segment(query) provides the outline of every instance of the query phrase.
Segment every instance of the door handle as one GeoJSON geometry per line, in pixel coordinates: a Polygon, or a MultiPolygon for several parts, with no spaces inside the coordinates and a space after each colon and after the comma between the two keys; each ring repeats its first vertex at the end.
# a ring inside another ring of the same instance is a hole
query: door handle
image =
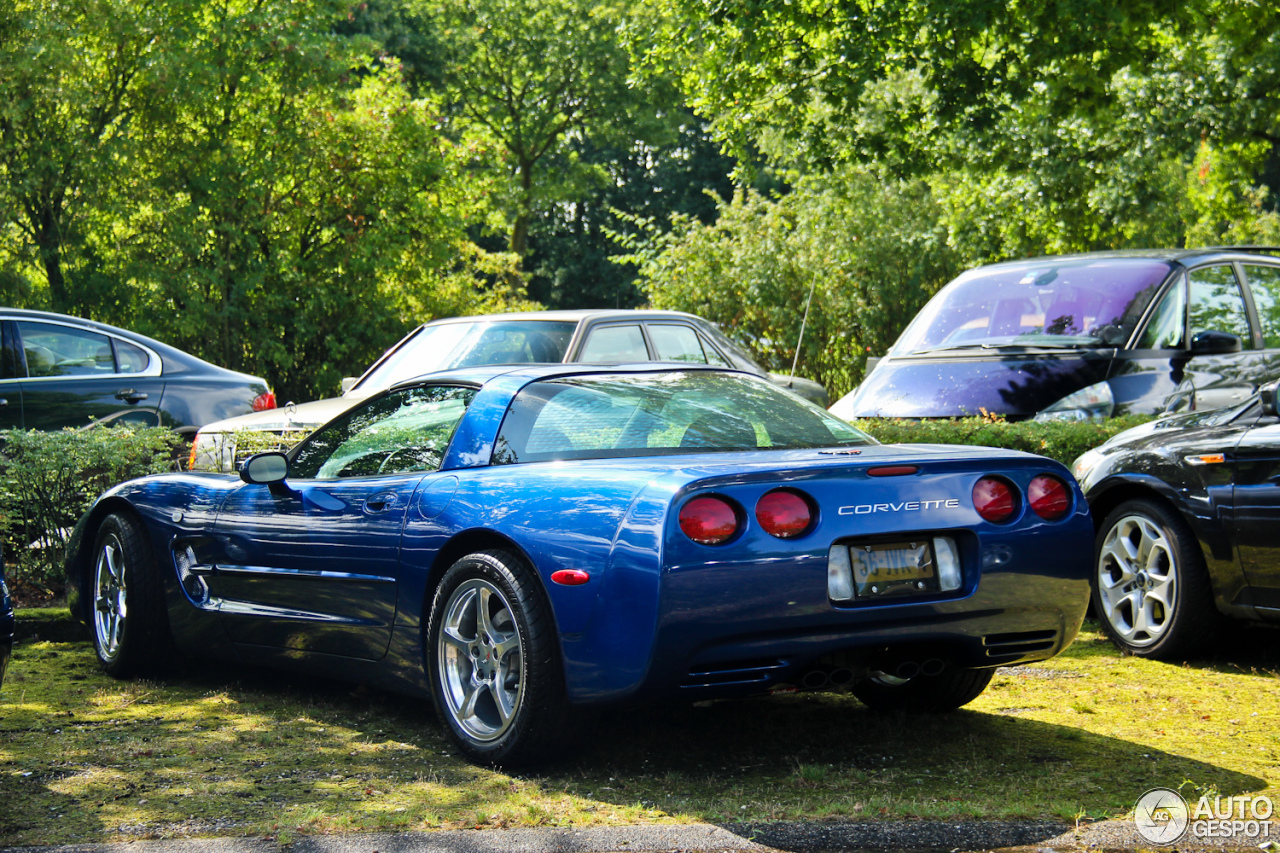
{"type": "Polygon", "coordinates": [[[394,493],[382,493],[371,497],[366,500],[364,506],[366,512],[371,513],[380,513],[395,507],[398,503],[398,496],[394,493]]]}
{"type": "Polygon", "coordinates": [[[115,394],[115,398],[124,401],[131,403],[135,403],[148,399],[148,394],[131,388],[118,390],[115,394]]]}

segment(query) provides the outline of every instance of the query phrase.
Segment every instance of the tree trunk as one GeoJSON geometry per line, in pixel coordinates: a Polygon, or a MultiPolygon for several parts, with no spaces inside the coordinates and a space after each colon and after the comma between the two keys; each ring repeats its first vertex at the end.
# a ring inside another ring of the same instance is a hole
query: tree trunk
{"type": "Polygon", "coordinates": [[[517,213],[513,225],[509,243],[509,251],[517,255],[522,263],[527,247],[528,227],[531,216],[532,176],[532,163],[521,162],[519,169],[520,175],[521,193],[517,205],[517,213]]]}

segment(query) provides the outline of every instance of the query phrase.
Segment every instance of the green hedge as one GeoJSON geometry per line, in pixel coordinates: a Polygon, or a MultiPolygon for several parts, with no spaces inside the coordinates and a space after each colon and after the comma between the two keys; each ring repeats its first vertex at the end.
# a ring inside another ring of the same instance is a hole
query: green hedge
{"type": "Polygon", "coordinates": [[[884,443],[930,443],[986,446],[1024,451],[1050,457],[1070,467],[1077,457],[1120,432],[1150,420],[1148,415],[1131,415],[1100,421],[1061,422],[1007,421],[993,416],[940,420],[865,419],[853,421],[854,425],[884,443]]]}
{"type": "Polygon", "coordinates": [[[103,427],[55,432],[0,430],[0,542],[4,550],[6,574],[16,593],[29,601],[60,594],[66,541],[76,522],[96,497],[115,484],[146,474],[172,470],[180,438],[167,428],[103,427]]]}

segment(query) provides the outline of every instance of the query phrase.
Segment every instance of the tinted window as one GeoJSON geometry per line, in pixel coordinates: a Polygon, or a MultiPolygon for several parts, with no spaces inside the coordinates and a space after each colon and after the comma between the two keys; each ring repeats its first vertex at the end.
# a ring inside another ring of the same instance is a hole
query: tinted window
{"type": "Polygon", "coordinates": [[[662,361],[673,361],[704,364],[709,362],[696,332],[688,326],[664,324],[650,324],[648,328],[655,350],[656,359],[662,361]]]}
{"type": "Polygon", "coordinates": [[[1186,291],[1183,281],[1179,280],[1163,298],[1150,318],[1141,338],[1138,343],[1139,349],[1158,349],[1179,348],[1183,346],[1183,336],[1185,325],[1186,291]]]}
{"type": "Polygon", "coordinates": [[[1199,332],[1211,330],[1233,334],[1240,338],[1243,350],[1254,349],[1245,304],[1232,267],[1228,266],[1213,266],[1192,271],[1189,275],[1189,333],[1192,338],[1199,332]]]}
{"type": "Polygon", "coordinates": [[[144,371],[148,367],[150,359],[146,352],[140,348],[117,338],[114,343],[120,373],[138,373],[144,371]]]}
{"type": "Polygon", "coordinates": [[[290,475],[302,479],[328,479],[435,470],[441,463],[449,442],[476,390],[469,388],[435,386],[400,390],[361,405],[322,428],[300,445],[290,465],[290,475]]]}
{"type": "Polygon", "coordinates": [[[1169,262],[1145,258],[1099,258],[1083,260],[1051,259],[969,271],[945,287],[919,313],[890,352],[899,355],[948,347],[1043,341],[1067,344],[1099,344],[1127,340],[1171,269],[1169,262]]]}
{"type": "Polygon", "coordinates": [[[1245,274],[1251,288],[1266,348],[1280,348],[1280,268],[1276,267],[1256,265],[1245,265],[1245,274]]]}
{"type": "Polygon", "coordinates": [[[573,377],[532,383],[515,398],[502,424],[495,447],[494,465],[565,459],[629,457],[717,451],[808,448],[875,444],[874,440],[821,409],[792,396],[761,379],[739,375],[697,371],[672,373],[573,377]]]}
{"type": "Polygon", "coordinates": [[[105,335],[65,326],[20,321],[16,324],[26,360],[28,377],[47,377],[81,375],[109,375],[114,373],[114,363],[110,341],[105,335]]]}
{"type": "Polygon", "coordinates": [[[595,328],[590,334],[577,360],[584,362],[619,363],[648,361],[649,357],[641,329],[639,325],[614,325],[595,328]]]}

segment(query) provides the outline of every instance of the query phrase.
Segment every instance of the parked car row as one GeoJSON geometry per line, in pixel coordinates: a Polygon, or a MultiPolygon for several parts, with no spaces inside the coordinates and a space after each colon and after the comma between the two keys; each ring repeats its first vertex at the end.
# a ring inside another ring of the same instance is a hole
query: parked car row
{"type": "Polygon", "coordinates": [[[820,386],[767,374],[705,321],[675,312],[554,312],[440,320],[415,329],[334,399],[205,424],[192,446],[193,472],[142,478],[109,490],[78,523],[67,552],[71,611],[90,628],[101,665],[120,678],[151,673],[178,654],[197,654],[336,675],[430,698],[457,746],[476,761],[512,765],[552,756],[575,739],[581,714],[606,705],[663,699],[704,700],[789,689],[849,689],[874,710],[943,711],[980,696],[996,668],[1049,659],[1076,636],[1091,598],[1108,634],[1133,654],[1167,658],[1194,652],[1228,615],[1262,620],[1280,618],[1280,574],[1270,569],[1271,459],[1280,460],[1275,385],[1268,385],[1272,270],[1280,277],[1280,258],[1235,249],[1194,252],[1105,253],[1004,264],[970,272],[942,290],[836,413],[929,417],[965,413],[976,395],[992,394],[1003,403],[975,407],[1014,417],[1086,419],[1131,411],[1172,412],[1081,457],[1074,470],[1033,454],[937,445],[881,445],[826,410],[820,386]],[[243,430],[305,436],[287,451],[246,452],[243,430]]]}

